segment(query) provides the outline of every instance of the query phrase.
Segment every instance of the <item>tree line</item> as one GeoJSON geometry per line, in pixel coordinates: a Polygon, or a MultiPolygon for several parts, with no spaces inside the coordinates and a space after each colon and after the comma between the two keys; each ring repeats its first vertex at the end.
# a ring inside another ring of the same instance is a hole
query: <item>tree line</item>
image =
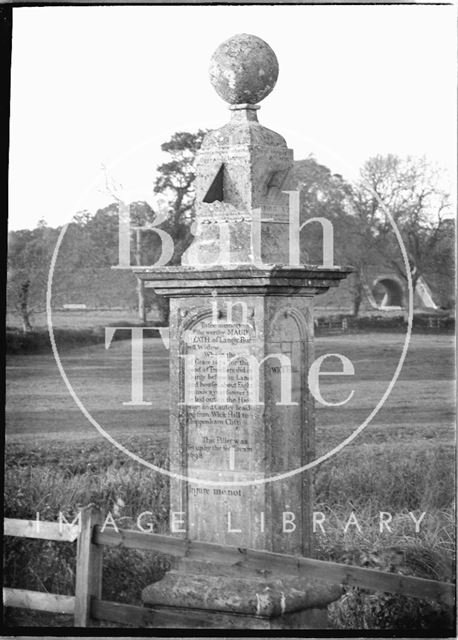
{"type": "MultiPolygon", "coordinates": [[[[441,172],[424,158],[403,158],[393,155],[378,155],[368,160],[361,169],[359,181],[351,183],[321,164],[312,156],[295,163],[294,172],[301,193],[300,206],[302,222],[315,217],[325,217],[334,224],[334,264],[351,265],[355,269],[349,280],[354,315],[358,316],[363,298],[367,271],[370,266],[393,271],[403,283],[407,281],[406,268],[393,227],[386,213],[388,209],[396,224],[407,252],[410,274],[414,288],[422,277],[437,294],[443,307],[452,307],[454,302],[454,254],[455,224],[450,196],[441,185],[441,172]]],[[[115,298],[112,306],[137,305],[142,316],[153,303],[167,315],[166,302],[150,291],[148,300],[140,284],[130,272],[118,281],[112,273],[113,289],[108,287],[112,265],[118,264],[118,226],[120,202],[115,187],[107,189],[113,196],[113,202],[95,213],[79,212],[68,226],[55,267],[53,298],[57,303],[79,281],[82,288],[94,282],[96,297],[106,287],[108,297],[115,298]]],[[[50,228],[42,220],[35,229],[10,232],[8,245],[7,308],[21,319],[24,332],[32,329],[33,315],[45,309],[47,279],[52,254],[61,228],[50,228]]],[[[169,160],[158,167],[153,191],[166,199],[168,212],[160,227],[174,239],[174,250],[169,264],[176,265],[193,238],[190,228],[194,218],[194,158],[206,132],[200,129],[197,133],[178,132],[160,147],[169,155],[169,160]]],[[[147,201],[129,203],[132,231],[131,264],[152,264],[157,260],[161,249],[158,234],[137,230],[155,224],[158,214],[147,201]]],[[[301,235],[301,260],[305,263],[321,263],[322,243],[320,225],[310,224],[301,235]]]]}

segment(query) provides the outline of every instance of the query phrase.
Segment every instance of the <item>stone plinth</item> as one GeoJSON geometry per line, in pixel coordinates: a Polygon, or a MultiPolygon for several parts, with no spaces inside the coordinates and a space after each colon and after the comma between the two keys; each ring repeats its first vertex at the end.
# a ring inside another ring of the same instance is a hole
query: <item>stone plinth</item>
{"type": "Polygon", "coordinates": [[[314,581],[306,582],[293,578],[265,580],[242,578],[223,579],[219,576],[191,575],[170,571],[163,580],[144,589],[142,593],[142,601],[156,610],[166,610],[175,605],[185,609],[204,611],[226,615],[231,625],[246,628],[306,628],[327,627],[327,605],[339,598],[342,592],[342,588],[314,581]]]}

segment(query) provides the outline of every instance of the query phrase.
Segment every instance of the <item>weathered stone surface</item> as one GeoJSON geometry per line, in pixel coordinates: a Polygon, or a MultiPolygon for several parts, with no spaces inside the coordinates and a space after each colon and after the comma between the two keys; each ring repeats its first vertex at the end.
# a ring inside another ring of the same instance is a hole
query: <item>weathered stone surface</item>
{"type": "MultiPolygon", "coordinates": [[[[311,505],[311,481],[308,473],[297,473],[280,480],[265,482],[276,476],[297,470],[314,457],[314,409],[306,378],[313,358],[313,326],[312,297],[336,284],[348,273],[348,269],[309,266],[289,267],[289,199],[283,191],[295,187],[291,180],[293,156],[282,136],[260,125],[253,104],[234,104],[230,123],[206,135],[196,159],[196,210],[195,239],[182,258],[182,267],[135,269],[136,273],[159,293],[170,296],[170,452],[171,470],[187,477],[187,481],[171,479],[171,509],[177,534],[193,539],[295,554],[311,553],[310,509],[311,505]],[[221,385],[227,389],[221,396],[221,385]]],[[[220,45],[212,60],[212,82],[229,103],[249,103],[260,99],[273,87],[279,66],[269,46],[254,36],[240,35],[220,45]]]]}
{"type": "Polygon", "coordinates": [[[144,281],[146,288],[151,287],[160,294],[172,297],[183,297],[206,296],[208,301],[215,295],[243,296],[260,294],[281,296],[300,295],[306,297],[313,297],[326,291],[331,287],[336,287],[350,272],[349,268],[336,267],[332,269],[328,269],[311,265],[304,265],[296,267],[287,267],[280,265],[251,265],[235,268],[231,265],[224,265],[217,268],[177,267],[137,267],[133,269],[137,276],[144,281]]]}
{"type": "Polygon", "coordinates": [[[264,581],[239,578],[223,579],[219,576],[185,575],[171,570],[161,581],[145,588],[142,593],[142,599],[145,604],[154,605],[178,606],[215,611],[221,611],[254,615],[271,618],[306,609],[324,608],[330,603],[339,598],[342,591],[340,587],[324,584],[317,581],[306,583],[297,579],[289,579],[264,581]]]}
{"type": "Polygon", "coordinates": [[[282,192],[296,188],[293,178],[293,152],[289,150],[283,137],[258,123],[255,108],[248,105],[233,107],[231,121],[219,129],[207,134],[196,157],[196,239],[182,257],[182,265],[195,265],[202,264],[225,265],[236,264],[256,264],[261,260],[266,264],[288,264],[289,232],[288,196],[282,192]],[[216,189],[215,180],[219,183],[216,189]]]}
{"type": "Polygon", "coordinates": [[[171,511],[181,514],[186,537],[225,544],[301,554],[310,550],[309,478],[301,474],[279,481],[248,486],[206,486],[198,481],[229,482],[253,482],[298,468],[313,456],[313,413],[305,386],[306,373],[311,356],[313,330],[309,299],[257,295],[249,297],[244,308],[229,296],[213,297],[214,308],[206,296],[171,300],[170,334],[179,338],[170,343],[170,385],[180,391],[172,400],[170,450],[172,469],[184,468],[194,482],[171,481],[171,511]],[[291,364],[291,406],[279,406],[283,373],[278,355],[269,358],[259,370],[260,406],[249,404],[248,384],[257,367],[246,359],[251,355],[258,364],[270,354],[282,354],[291,364]],[[226,354],[226,358],[236,358],[228,369],[227,404],[216,406],[216,356],[226,354]],[[195,400],[200,406],[184,405],[184,391],[190,383],[184,368],[184,358],[195,355],[195,400]],[[229,325],[228,314],[233,315],[229,325]],[[293,523],[285,525],[285,519],[293,523]]]}
{"type": "Polygon", "coordinates": [[[258,37],[248,34],[237,34],[224,42],[215,50],[210,63],[210,80],[218,95],[226,101],[232,104],[244,103],[255,104],[267,96],[273,89],[277,80],[279,68],[275,53],[268,44],[258,37]]]}
{"type": "MultiPolygon", "coordinates": [[[[275,56],[266,43],[252,36],[241,35],[224,42],[212,58],[211,81],[220,95],[233,105],[230,123],[206,135],[196,159],[196,208],[195,239],[183,255],[181,267],[136,268],[135,273],[158,293],[170,297],[170,469],[187,479],[170,479],[171,532],[189,539],[298,555],[312,554],[311,508],[312,484],[310,472],[293,473],[314,458],[314,404],[306,380],[313,357],[313,297],[335,285],[348,274],[349,269],[317,267],[313,265],[289,266],[289,200],[284,192],[296,189],[292,178],[293,154],[282,137],[259,124],[254,103],[266,96],[276,82],[278,67],[275,56]],[[273,476],[292,474],[272,482],[273,476]]],[[[256,621],[276,619],[276,628],[311,628],[326,625],[326,605],[340,596],[340,588],[295,580],[285,575],[245,579],[218,574],[217,566],[203,573],[183,565],[143,591],[143,602],[161,607],[172,606],[247,615],[247,628],[256,628],[256,621]]]]}

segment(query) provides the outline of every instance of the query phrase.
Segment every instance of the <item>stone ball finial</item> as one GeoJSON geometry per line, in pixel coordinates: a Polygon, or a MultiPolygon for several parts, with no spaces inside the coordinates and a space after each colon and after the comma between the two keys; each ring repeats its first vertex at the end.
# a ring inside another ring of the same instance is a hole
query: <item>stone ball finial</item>
{"type": "Polygon", "coordinates": [[[265,98],[273,89],[278,78],[279,68],[277,57],[271,47],[264,41],[256,36],[248,34],[238,34],[221,43],[211,57],[209,74],[212,85],[220,97],[230,104],[255,104],[265,98]]]}

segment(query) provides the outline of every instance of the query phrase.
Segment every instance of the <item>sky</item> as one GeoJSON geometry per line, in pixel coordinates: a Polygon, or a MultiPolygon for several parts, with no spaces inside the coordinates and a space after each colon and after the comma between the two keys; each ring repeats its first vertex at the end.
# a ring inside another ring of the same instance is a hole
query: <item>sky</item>
{"type": "Polygon", "coordinates": [[[210,85],[208,74],[209,58],[220,43],[236,33],[253,33],[268,42],[279,58],[280,74],[275,90],[260,104],[259,122],[283,135],[299,160],[313,154],[318,161],[349,179],[355,179],[363,162],[375,154],[423,155],[444,169],[445,183],[452,188],[456,167],[456,23],[454,6],[388,5],[315,5],[195,6],[154,6],[24,7],[13,9],[13,33],[10,138],[9,229],[32,228],[43,218],[51,227],[64,224],[83,208],[92,211],[113,201],[106,188],[105,174],[121,186],[124,200],[152,200],[156,166],[167,159],[159,148],[175,131],[218,127],[229,121],[229,110],[210,85]]]}

